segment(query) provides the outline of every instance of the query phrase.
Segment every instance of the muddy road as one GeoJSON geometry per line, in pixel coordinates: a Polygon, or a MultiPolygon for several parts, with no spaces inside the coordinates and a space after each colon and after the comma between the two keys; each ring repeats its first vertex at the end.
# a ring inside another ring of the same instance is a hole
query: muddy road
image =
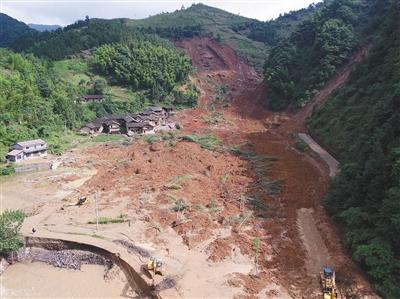
{"type": "MultiPolygon", "coordinates": [[[[355,64],[361,60],[368,52],[370,45],[360,50],[340,72],[316,96],[312,103],[296,115],[273,113],[263,108],[267,95],[267,89],[253,70],[234,55],[229,47],[218,45],[213,41],[205,39],[194,39],[181,44],[199,70],[202,86],[202,112],[207,113],[216,107],[212,103],[219,86],[225,85],[230,87],[229,97],[230,101],[226,108],[218,108],[233,125],[234,129],[230,133],[222,126],[215,126],[211,130],[229,142],[250,142],[254,151],[258,154],[277,157],[277,161],[267,173],[271,179],[283,181],[281,194],[273,196],[263,196],[263,201],[275,210],[274,215],[263,223],[264,232],[274,254],[272,260],[261,264],[267,273],[272,268],[276,270],[275,275],[279,276],[279,282],[292,297],[307,298],[321,296],[319,281],[319,274],[324,265],[329,265],[336,269],[342,296],[374,297],[369,285],[358,268],[346,254],[338,232],[321,203],[330,179],[337,172],[338,164],[330,155],[315,143],[309,144],[327,156],[328,160],[323,157],[313,156],[297,152],[293,146],[293,142],[289,137],[291,133],[306,132],[305,122],[314,108],[322,103],[334,90],[345,82],[355,64]],[[219,61],[212,68],[207,61],[219,61]],[[208,85],[203,82],[211,81],[208,85]]],[[[247,286],[254,293],[261,291],[262,285],[255,280],[246,279],[247,286]]],[[[195,115],[199,118],[197,110],[188,113],[189,119],[195,115]]],[[[192,130],[200,130],[199,127],[187,123],[192,130]]]]}

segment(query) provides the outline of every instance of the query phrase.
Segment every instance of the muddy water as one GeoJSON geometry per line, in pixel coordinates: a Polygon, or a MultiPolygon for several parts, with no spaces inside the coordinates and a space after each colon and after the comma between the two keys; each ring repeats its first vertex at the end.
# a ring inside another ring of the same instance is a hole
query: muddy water
{"type": "Polygon", "coordinates": [[[104,280],[104,267],[96,265],[83,265],[80,271],[56,268],[43,263],[35,262],[33,263],[18,263],[9,267],[0,278],[0,298],[72,298],[119,298],[127,296],[126,291],[128,287],[119,273],[115,273],[112,278],[104,280]]]}

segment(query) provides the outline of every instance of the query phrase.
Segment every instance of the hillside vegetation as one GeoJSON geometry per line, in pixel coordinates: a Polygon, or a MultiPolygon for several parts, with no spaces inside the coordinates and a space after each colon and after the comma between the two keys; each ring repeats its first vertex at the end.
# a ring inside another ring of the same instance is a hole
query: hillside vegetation
{"type": "Polygon", "coordinates": [[[387,298],[400,298],[400,173],[400,36],[400,4],[393,1],[388,17],[381,19],[383,29],[366,61],[361,64],[351,76],[347,84],[338,91],[319,109],[314,113],[309,123],[310,130],[322,143],[339,157],[341,162],[341,170],[331,185],[325,202],[328,209],[345,230],[345,241],[354,258],[367,272],[380,294],[387,298]]]}
{"type": "Polygon", "coordinates": [[[126,43],[141,42],[146,40],[150,40],[155,43],[165,43],[165,41],[140,33],[132,28],[127,28],[121,20],[109,20],[88,19],[78,21],[73,24],[51,32],[32,32],[16,40],[10,47],[17,52],[23,52],[32,53],[36,56],[53,60],[60,60],[79,53],[84,50],[94,48],[109,43],[126,43]]]}
{"type": "Polygon", "coordinates": [[[1,13],[0,14],[0,47],[6,47],[8,46],[22,35],[32,32],[36,31],[35,30],[31,28],[24,23],[17,20],[5,14],[1,13]]]}
{"type": "MultiPolygon", "coordinates": [[[[11,144],[19,140],[38,138],[42,138],[49,142],[51,152],[60,153],[64,148],[65,129],[74,130],[86,122],[109,113],[118,113],[138,112],[148,105],[155,104],[180,106],[195,106],[198,92],[192,88],[181,88],[192,69],[190,62],[185,55],[177,51],[172,44],[140,33],[129,35],[129,41],[112,45],[106,44],[96,50],[94,54],[83,58],[75,57],[57,61],[39,58],[31,54],[21,55],[2,48],[0,56],[0,154],[3,158],[11,144]],[[79,100],[80,96],[86,94],[106,94],[106,100],[100,103],[82,104],[79,100]]],[[[55,40],[51,39],[42,42],[35,50],[43,49],[47,54],[62,57],[68,52],[74,52],[77,48],[51,48],[51,44],[63,38],[63,33],[59,32],[54,35],[55,40]]],[[[84,30],[83,36],[92,36],[84,30]]]]}
{"type": "Polygon", "coordinates": [[[298,27],[288,38],[280,42],[277,46],[273,48],[265,64],[265,77],[269,88],[268,99],[269,107],[275,110],[281,110],[289,107],[296,109],[305,104],[324,85],[361,45],[365,44],[375,29],[375,21],[385,7],[384,1],[364,0],[355,1],[349,0],[335,0],[333,1],[326,1],[322,7],[313,13],[312,17],[305,20],[298,27]]]}
{"type": "Polygon", "coordinates": [[[309,8],[291,12],[280,17],[275,20],[264,22],[244,17],[230,13],[220,9],[201,4],[194,4],[188,8],[169,13],[163,13],[145,19],[135,20],[126,20],[127,24],[143,32],[159,34],[159,36],[171,39],[177,39],[188,38],[196,36],[210,36],[223,43],[228,43],[237,51],[239,55],[248,60],[250,64],[261,71],[261,67],[270,48],[282,39],[290,34],[302,20],[307,19],[319,6],[310,6],[309,8]]]}
{"type": "Polygon", "coordinates": [[[116,19],[112,20],[92,19],[82,20],[70,25],[52,32],[32,32],[15,41],[11,46],[16,51],[21,51],[33,53],[38,56],[53,59],[62,59],[80,52],[80,51],[100,46],[109,43],[123,43],[130,42],[132,34],[136,39],[140,32],[148,37],[148,34],[159,37],[174,40],[199,36],[209,36],[220,42],[229,44],[236,50],[239,55],[249,61],[249,63],[260,71],[270,48],[294,31],[301,22],[306,19],[322,5],[318,5],[297,11],[291,12],[271,21],[264,22],[240,16],[215,8],[201,4],[195,4],[186,9],[182,9],[171,13],[163,13],[143,19],[116,19]]]}

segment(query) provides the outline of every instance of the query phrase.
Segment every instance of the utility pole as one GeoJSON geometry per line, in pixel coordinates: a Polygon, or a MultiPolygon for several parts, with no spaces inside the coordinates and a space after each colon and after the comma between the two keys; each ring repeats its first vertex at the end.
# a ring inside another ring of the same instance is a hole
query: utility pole
{"type": "Polygon", "coordinates": [[[95,197],[95,201],[96,217],[96,229],[98,232],[98,191],[96,191],[95,197]]]}

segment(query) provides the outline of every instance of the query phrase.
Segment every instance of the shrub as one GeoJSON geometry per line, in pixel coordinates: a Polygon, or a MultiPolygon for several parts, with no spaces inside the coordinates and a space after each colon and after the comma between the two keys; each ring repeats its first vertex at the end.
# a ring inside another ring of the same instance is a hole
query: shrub
{"type": "Polygon", "coordinates": [[[0,255],[5,255],[14,251],[18,250],[23,245],[23,241],[19,233],[20,230],[25,217],[25,215],[22,211],[16,210],[15,211],[9,210],[5,210],[0,216],[0,255]]]}
{"type": "Polygon", "coordinates": [[[14,165],[8,165],[4,167],[1,167],[0,170],[0,176],[4,176],[9,175],[15,173],[15,169],[14,165]]]}

